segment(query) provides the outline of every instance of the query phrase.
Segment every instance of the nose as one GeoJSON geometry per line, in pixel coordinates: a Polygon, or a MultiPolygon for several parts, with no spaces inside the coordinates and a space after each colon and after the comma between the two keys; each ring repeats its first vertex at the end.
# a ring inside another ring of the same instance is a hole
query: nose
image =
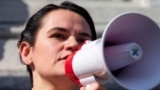
{"type": "Polygon", "coordinates": [[[70,36],[72,37],[69,37],[65,43],[65,49],[68,50],[73,51],[71,52],[78,50],[78,49],[80,45],[74,36],[70,36]]]}

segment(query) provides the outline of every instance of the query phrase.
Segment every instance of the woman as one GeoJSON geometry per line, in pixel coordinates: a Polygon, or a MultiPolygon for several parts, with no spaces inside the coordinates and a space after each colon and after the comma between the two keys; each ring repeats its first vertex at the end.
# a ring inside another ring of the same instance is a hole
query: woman
{"type": "MultiPolygon", "coordinates": [[[[65,75],[64,64],[65,61],[68,56],[73,52],[77,50],[79,46],[81,46],[84,41],[87,40],[95,40],[96,38],[96,34],[94,25],[92,20],[90,16],[87,11],[83,8],[73,3],[66,1],[61,4],[62,5],[57,6],[57,5],[50,4],[44,7],[32,16],[29,20],[24,31],[21,34],[20,40],[19,40],[18,44],[20,55],[21,58],[23,63],[26,64],[32,80],[32,90],[83,90],[87,90],[87,88],[85,87],[80,87],[77,85],[65,75]]],[[[104,90],[103,86],[97,83],[92,83],[90,89],[93,90],[104,90]]]]}

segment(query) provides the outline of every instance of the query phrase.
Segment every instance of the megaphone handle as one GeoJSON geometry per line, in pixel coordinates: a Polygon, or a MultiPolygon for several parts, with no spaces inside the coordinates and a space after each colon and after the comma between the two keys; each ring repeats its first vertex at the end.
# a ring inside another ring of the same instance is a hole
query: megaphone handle
{"type": "Polygon", "coordinates": [[[93,75],[88,77],[82,78],[80,80],[81,85],[82,83],[82,86],[86,86],[97,81],[95,77],[95,75],[94,77],[93,75]]]}
{"type": "Polygon", "coordinates": [[[104,85],[105,83],[106,85],[106,83],[108,79],[109,78],[98,78],[97,76],[93,75],[79,79],[82,86],[86,86],[86,87],[93,83],[97,82],[104,85]]]}

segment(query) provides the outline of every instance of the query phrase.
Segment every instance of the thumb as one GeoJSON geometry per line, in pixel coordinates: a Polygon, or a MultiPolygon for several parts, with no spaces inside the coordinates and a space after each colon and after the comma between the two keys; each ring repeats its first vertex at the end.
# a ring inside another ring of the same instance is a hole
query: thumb
{"type": "Polygon", "coordinates": [[[98,83],[94,83],[90,84],[85,87],[81,87],[80,90],[108,90],[106,89],[105,88],[105,87],[98,83]]]}

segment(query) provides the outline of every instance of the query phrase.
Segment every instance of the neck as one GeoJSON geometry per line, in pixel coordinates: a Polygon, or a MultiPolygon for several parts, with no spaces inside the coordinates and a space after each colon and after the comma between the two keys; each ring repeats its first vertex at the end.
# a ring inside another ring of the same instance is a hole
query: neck
{"type": "Polygon", "coordinates": [[[33,86],[32,90],[79,90],[79,87],[67,78],[66,77],[62,78],[61,76],[61,78],[57,77],[53,78],[55,77],[47,79],[42,77],[38,74],[33,73],[33,86]]]}

